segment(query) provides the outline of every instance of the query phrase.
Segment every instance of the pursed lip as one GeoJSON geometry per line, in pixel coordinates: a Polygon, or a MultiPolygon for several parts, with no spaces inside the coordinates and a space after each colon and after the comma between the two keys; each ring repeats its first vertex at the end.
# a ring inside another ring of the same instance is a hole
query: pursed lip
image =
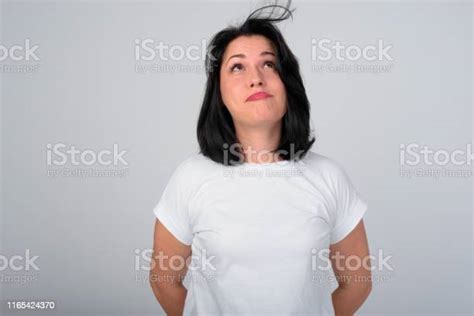
{"type": "Polygon", "coordinates": [[[270,97],[272,97],[272,95],[265,92],[263,91],[259,91],[261,92],[257,92],[249,96],[246,100],[246,102],[251,101],[253,101],[262,99],[270,97]]]}

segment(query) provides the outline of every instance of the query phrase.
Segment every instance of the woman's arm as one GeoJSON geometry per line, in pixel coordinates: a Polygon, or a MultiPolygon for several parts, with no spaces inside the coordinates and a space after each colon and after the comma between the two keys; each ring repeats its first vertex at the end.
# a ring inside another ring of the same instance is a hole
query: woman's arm
{"type": "Polygon", "coordinates": [[[334,272],[340,286],[332,293],[332,300],[336,316],[346,316],[353,315],[366,299],[371,291],[372,287],[369,253],[368,243],[363,220],[361,220],[348,236],[334,245],[330,245],[330,257],[334,272]],[[356,262],[361,264],[360,268],[354,269],[355,263],[353,259],[346,263],[348,256],[356,256],[361,259],[356,262]]]}
{"type": "Polygon", "coordinates": [[[150,284],[156,297],[166,314],[171,316],[183,314],[184,304],[187,292],[186,288],[181,284],[187,270],[187,264],[188,258],[191,254],[191,247],[180,242],[167,230],[163,224],[157,219],[155,224],[153,252],[151,263],[150,278],[150,284]],[[169,264],[171,258],[174,268],[171,268],[169,264]],[[176,266],[184,266],[182,269],[176,269],[176,266]],[[182,265],[181,262],[187,263],[182,265]]]}

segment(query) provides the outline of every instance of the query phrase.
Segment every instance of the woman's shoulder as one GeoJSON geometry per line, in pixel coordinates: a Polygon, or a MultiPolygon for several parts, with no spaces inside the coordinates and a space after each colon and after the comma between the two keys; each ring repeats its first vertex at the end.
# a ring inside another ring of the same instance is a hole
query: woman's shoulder
{"type": "Polygon", "coordinates": [[[192,152],[187,155],[183,158],[181,160],[178,164],[176,168],[175,172],[182,176],[191,177],[199,177],[209,173],[216,169],[216,163],[199,152],[192,152]]]}
{"type": "Polygon", "coordinates": [[[312,151],[308,151],[302,160],[305,164],[313,167],[322,168],[334,167],[335,165],[339,165],[339,163],[333,158],[329,156],[319,153],[312,151]]]}
{"type": "Polygon", "coordinates": [[[338,160],[329,156],[314,152],[315,151],[308,151],[305,156],[302,160],[305,166],[311,170],[312,172],[316,173],[325,177],[330,177],[339,176],[345,173],[344,168],[338,160]]]}

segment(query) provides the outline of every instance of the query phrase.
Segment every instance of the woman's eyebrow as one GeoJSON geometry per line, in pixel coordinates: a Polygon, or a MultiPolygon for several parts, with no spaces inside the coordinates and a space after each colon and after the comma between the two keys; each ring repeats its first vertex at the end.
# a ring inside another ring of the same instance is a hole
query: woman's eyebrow
{"type": "MultiPolygon", "coordinates": [[[[227,61],[226,64],[228,63],[230,59],[235,57],[238,58],[244,58],[247,56],[244,54],[235,54],[231,56],[230,56],[227,61]]],[[[260,53],[260,57],[261,56],[271,55],[275,57],[275,54],[272,52],[268,51],[264,51],[260,53]]]]}

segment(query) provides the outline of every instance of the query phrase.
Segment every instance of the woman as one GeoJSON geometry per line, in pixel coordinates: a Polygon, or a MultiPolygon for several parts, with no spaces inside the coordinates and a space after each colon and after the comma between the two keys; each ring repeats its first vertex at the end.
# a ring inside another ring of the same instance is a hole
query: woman
{"type": "Polygon", "coordinates": [[[154,210],[156,218],[150,282],[155,295],[167,315],[352,315],[362,304],[371,290],[370,267],[367,260],[369,249],[362,218],[367,208],[344,171],[335,161],[309,150],[315,140],[310,135],[310,107],[299,71],[298,63],[279,31],[273,24],[291,17],[291,10],[275,5],[254,11],[241,25],[220,30],[212,39],[207,60],[207,86],[197,128],[200,151],[181,162],[174,172],[154,210]],[[354,269],[353,256],[366,263],[354,269]],[[336,285],[330,282],[329,267],[336,277],[336,285]],[[352,263],[349,269],[344,259],[352,255],[352,263]],[[282,9],[283,13],[273,18],[274,9],[282,9]],[[269,7],[273,11],[266,17],[261,16],[269,7]],[[328,258],[322,254],[330,252],[330,266],[328,258]]]}

